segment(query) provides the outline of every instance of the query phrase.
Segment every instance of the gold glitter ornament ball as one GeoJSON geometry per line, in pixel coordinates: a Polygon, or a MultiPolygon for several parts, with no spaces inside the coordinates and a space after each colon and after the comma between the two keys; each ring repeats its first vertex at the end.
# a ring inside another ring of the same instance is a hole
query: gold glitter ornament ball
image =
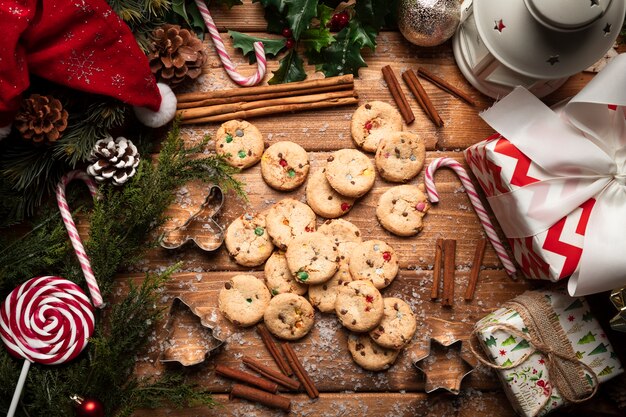
{"type": "Polygon", "coordinates": [[[459,0],[400,0],[398,4],[398,25],[401,32],[406,39],[412,43],[419,46],[433,46],[438,45],[446,41],[455,33],[460,21],[460,11],[461,9],[459,0]]]}

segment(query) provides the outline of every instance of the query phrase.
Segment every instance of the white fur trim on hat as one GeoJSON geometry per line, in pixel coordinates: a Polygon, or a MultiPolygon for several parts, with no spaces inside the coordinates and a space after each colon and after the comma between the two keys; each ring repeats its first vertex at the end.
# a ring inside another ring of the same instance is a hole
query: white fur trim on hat
{"type": "Polygon", "coordinates": [[[154,112],[147,108],[141,107],[133,107],[135,114],[141,123],[152,128],[160,127],[166,124],[174,118],[176,111],[177,101],[173,92],[169,86],[163,83],[158,83],[157,85],[159,89],[161,97],[161,103],[158,111],[154,112]]]}
{"type": "Polygon", "coordinates": [[[11,130],[11,125],[7,125],[7,126],[0,127],[0,140],[1,140],[8,136],[11,130]]]}

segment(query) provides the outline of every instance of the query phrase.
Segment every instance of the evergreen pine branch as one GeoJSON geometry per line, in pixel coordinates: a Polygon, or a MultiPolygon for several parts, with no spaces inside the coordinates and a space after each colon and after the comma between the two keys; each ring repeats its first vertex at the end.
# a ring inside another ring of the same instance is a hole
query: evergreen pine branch
{"type": "Polygon", "coordinates": [[[0,220],[0,227],[6,226],[22,221],[24,217],[33,215],[34,211],[54,189],[57,182],[68,169],[67,165],[55,159],[51,148],[47,146],[38,146],[11,135],[0,143],[0,195],[2,199],[0,206],[0,214],[4,215],[0,220]]]}
{"type": "Polygon", "coordinates": [[[65,161],[72,169],[80,163],[87,161],[97,140],[104,138],[113,129],[122,125],[124,121],[126,106],[116,101],[110,100],[105,100],[89,104],[85,112],[79,112],[71,113],[67,129],[63,136],[57,141],[53,147],[53,157],[60,161],[65,161]]]}
{"type": "Polygon", "coordinates": [[[50,273],[57,269],[60,261],[66,258],[69,253],[70,246],[66,230],[55,207],[55,211],[48,212],[38,224],[30,231],[17,239],[11,241],[5,238],[0,238],[0,277],[0,293],[7,293],[24,281],[39,274],[43,271],[50,273]]]}
{"type": "Polygon", "coordinates": [[[84,383],[89,395],[101,399],[109,411],[115,410],[122,402],[122,390],[112,393],[110,387],[124,387],[134,368],[136,355],[139,349],[145,345],[154,324],[162,317],[162,309],[157,307],[159,293],[164,284],[179,265],[175,265],[161,274],[147,274],[142,284],[137,288],[129,281],[129,290],[124,299],[112,305],[108,314],[108,326],[100,326],[95,336],[91,339],[89,347],[89,354],[91,361],[89,375],[85,375],[84,383]]]}
{"type": "Polygon", "coordinates": [[[178,408],[187,407],[203,406],[214,407],[219,404],[213,398],[210,392],[199,388],[194,384],[188,384],[182,374],[176,373],[169,373],[164,375],[158,380],[145,379],[137,381],[135,385],[129,389],[117,417],[127,417],[131,415],[134,410],[141,408],[155,408],[172,405],[178,408]]]}

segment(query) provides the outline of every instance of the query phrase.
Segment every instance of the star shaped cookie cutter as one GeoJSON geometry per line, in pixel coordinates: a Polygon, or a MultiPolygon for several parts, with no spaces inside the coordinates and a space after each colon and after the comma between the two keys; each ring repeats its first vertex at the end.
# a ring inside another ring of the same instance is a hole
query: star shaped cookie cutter
{"type": "Polygon", "coordinates": [[[469,343],[469,338],[472,331],[472,325],[460,322],[452,322],[432,317],[425,319],[428,326],[427,330],[431,333],[427,348],[421,351],[414,359],[414,366],[424,373],[426,379],[425,384],[425,392],[429,393],[441,388],[455,395],[459,394],[462,381],[466,376],[472,373],[478,362],[468,347],[469,343]],[[459,356],[465,366],[460,367],[456,373],[451,373],[449,363],[440,369],[434,370],[430,366],[438,361],[435,359],[429,360],[431,353],[433,342],[443,347],[452,347],[453,345],[460,344],[460,352],[459,356]]]}
{"type": "Polygon", "coordinates": [[[191,241],[202,250],[209,252],[218,249],[222,244],[224,240],[224,229],[215,220],[221,209],[224,201],[224,196],[220,187],[214,185],[210,189],[208,194],[205,200],[198,210],[193,214],[181,225],[173,229],[163,233],[160,240],[160,245],[166,249],[177,249],[191,241]]]}

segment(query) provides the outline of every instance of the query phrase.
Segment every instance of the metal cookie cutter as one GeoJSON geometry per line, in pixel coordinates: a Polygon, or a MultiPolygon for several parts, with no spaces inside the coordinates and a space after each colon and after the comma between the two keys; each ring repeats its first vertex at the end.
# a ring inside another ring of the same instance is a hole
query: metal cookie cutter
{"type": "Polygon", "coordinates": [[[184,366],[192,366],[201,363],[225,342],[217,337],[209,323],[206,321],[204,316],[195,303],[186,301],[180,297],[176,297],[173,302],[167,323],[167,341],[159,361],[163,363],[170,362],[177,362],[184,366]]]}
{"type": "Polygon", "coordinates": [[[198,247],[205,251],[213,251],[219,248],[222,244],[224,240],[224,230],[214,219],[219,213],[222,207],[224,199],[223,193],[220,187],[216,186],[212,186],[204,202],[200,207],[198,211],[191,216],[184,224],[164,233],[161,237],[160,244],[164,249],[178,249],[189,241],[193,241],[198,247]]]}
{"type": "Polygon", "coordinates": [[[457,322],[451,322],[433,317],[428,317],[426,321],[431,332],[426,350],[419,353],[414,359],[414,366],[424,373],[425,377],[425,392],[429,393],[439,388],[444,389],[455,395],[459,394],[462,380],[473,371],[477,364],[477,360],[466,345],[468,338],[471,333],[471,325],[469,329],[465,323],[457,322]],[[447,348],[460,343],[460,351],[459,355],[463,366],[459,367],[455,372],[451,371],[449,360],[444,363],[437,364],[438,360],[434,356],[430,357],[433,343],[447,348]]]}

